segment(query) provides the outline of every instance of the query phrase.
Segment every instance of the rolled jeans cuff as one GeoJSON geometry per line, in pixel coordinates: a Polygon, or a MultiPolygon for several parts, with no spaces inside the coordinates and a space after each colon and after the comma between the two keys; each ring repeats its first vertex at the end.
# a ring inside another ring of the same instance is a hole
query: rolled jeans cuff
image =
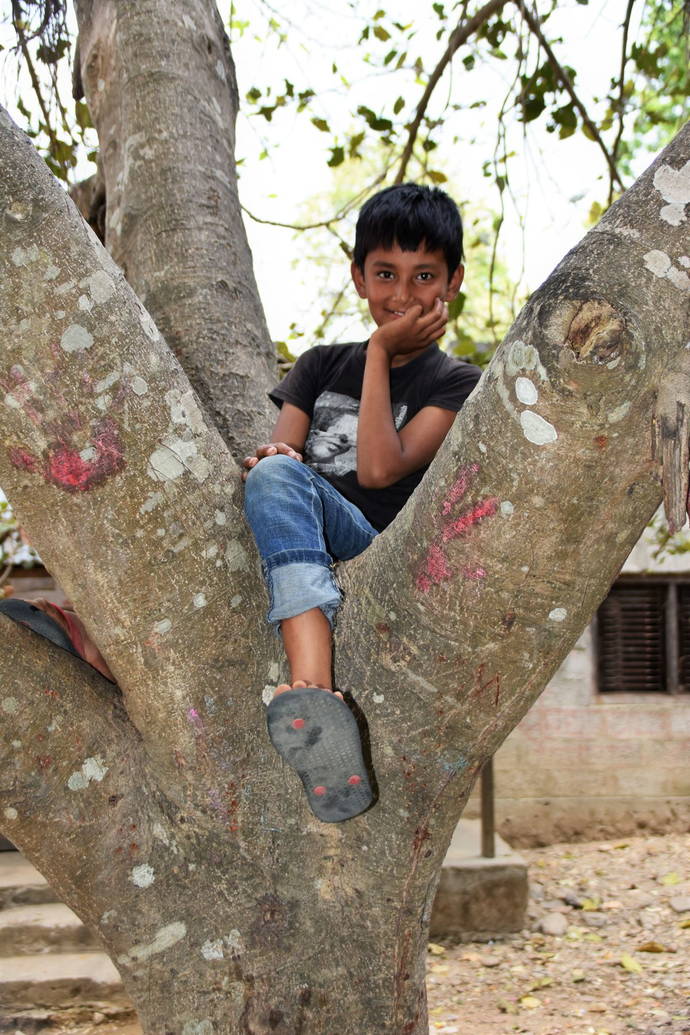
{"type": "Polygon", "coordinates": [[[336,612],[341,602],[342,596],[334,575],[332,558],[328,554],[317,550],[289,549],[272,555],[264,560],[263,569],[269,596],[268,621],[275,626],[284,619],[294,617],[315,607],[320,608],[332,627],[336,612]]]}

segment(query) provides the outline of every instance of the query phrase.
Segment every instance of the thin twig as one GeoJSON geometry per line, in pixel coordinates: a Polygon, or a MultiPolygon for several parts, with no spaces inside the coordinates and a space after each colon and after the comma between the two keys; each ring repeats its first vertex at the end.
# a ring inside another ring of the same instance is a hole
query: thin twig
{"type": "Polygon", "coordinates": [[[611,177],[623,189],[625,189],[614,161],[600,134],[575,90],[568,74],[560,63],[542,31],[538,21],[527,8],[522,0],[515,0],[517,6],[530,29],[539,41],[554,71],[588,129],[592,137],[598,145],[604,156],[610,171],[611,177]]]}
{"type": "Polygon", "coordinates": [[[408,165],[413,153],[414,148],[424,116],[432,95],[438,83],[457,50],[494,14],[501,10],[508,0],[491,0],[468,21],[460,21],[451,34],[445,51],[432,73],[417,107],[414,119],[409,127],[407,140],[395,180],[396,185],[404,182],[408,165]]]}
{"type": "MultiPolygon", "coordinates": [[[[621,64],[619,78],[619,88],[617,104],[618,118],[619,122],[617,134],[612,149],[612,157],[615,164],[617,161],[618,153],[624,130],[625,100],[625,70],[628,57],[627,46],[632,10],[636,0],[628,0],[627,8],[623,26],[623,32],[621,54],[621,64]]],[[[608,204],[612,204],[614,189],[614,184],[611,176],[609,182],[609,193],[608,204]]]]}

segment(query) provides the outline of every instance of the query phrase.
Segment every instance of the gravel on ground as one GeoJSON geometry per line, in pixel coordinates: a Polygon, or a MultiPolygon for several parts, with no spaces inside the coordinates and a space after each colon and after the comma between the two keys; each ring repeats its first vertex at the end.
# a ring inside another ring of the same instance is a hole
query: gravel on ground
{"type": "Polygon", "coordinates": [[[428,960],[430,1035],[513,1035],[518,1032],[533,1035],[690,1035],[690,838],[687,834],[628,838],[603,842],[563,844],[521,851],[529,866],[529,903],[523,932],[489,944],[430,945],[428,960]]]}

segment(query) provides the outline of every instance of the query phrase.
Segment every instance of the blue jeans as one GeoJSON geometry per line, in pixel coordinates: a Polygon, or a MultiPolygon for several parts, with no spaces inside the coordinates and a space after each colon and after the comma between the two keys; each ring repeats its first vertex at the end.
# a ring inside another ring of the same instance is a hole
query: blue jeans
{"type": "Polygon", "coordinates": [[[341,602],[341,593],[334,576],[334,562],[358,556],[371,542],[378,533],[357,507],[346,499],[325,479],[305,464],[281,453],[261,459],[250,472],[245,482],[245,513],[258,547],[269,595],[268,621],[274,624],[316,607],[320,608],[332,625],[335,613],[341,602]]]}

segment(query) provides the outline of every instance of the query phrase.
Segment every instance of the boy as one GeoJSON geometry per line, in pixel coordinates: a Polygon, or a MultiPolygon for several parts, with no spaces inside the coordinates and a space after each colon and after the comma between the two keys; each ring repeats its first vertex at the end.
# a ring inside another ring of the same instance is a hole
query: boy
{"type": "Polygon", "coordinates": [[[321,821],[334,822],[355,816],[369,806],[373,798],[364,766],[357,725],[341,694],[332,690],[332,623],[341,599],[332,563],[359,555],[393,519],[419,482],[480,376],[479,369],[445,355],[435,343],[447,326],[448,303],[455,298],[463,280],[461,220],[455,203],[441,190],[406,184],[384,189],[364,204],[357,223],[352,278],[359,297],[366,299],[376,328],[367,343],[313,348],[304,354],[269,396],[281,409],[270,441],[244,460],[245,511],[261,556],[270,599],[268,620],[280,629],[290,669],[290,684],[279,685],[267,713],[269,733],[276,749],[300,774],[312,810],[321,821]]]}

